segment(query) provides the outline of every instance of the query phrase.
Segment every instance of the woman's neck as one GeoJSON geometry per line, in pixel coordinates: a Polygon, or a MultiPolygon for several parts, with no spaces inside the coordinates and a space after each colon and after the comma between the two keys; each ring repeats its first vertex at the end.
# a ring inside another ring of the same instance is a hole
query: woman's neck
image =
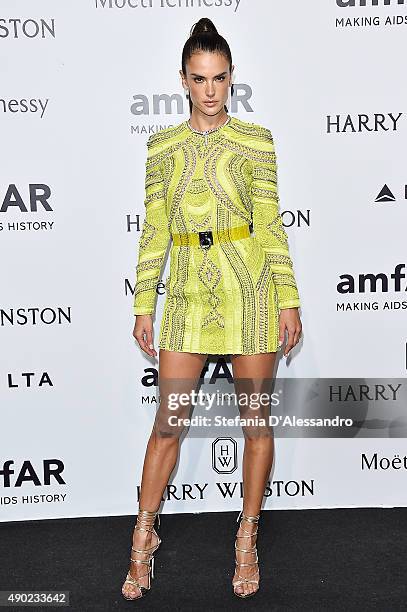
{"type": "Polygon", "coordinates": [[[217,127],[223,124],[227,120],[228,116],[227,112],[223,109],[213,116],[207,116],[202,113],[194,113],[194,109],[192,112],[189,121],[190,125],[195,129],[200,131],[204,131],[212,129],[217,127]]]}

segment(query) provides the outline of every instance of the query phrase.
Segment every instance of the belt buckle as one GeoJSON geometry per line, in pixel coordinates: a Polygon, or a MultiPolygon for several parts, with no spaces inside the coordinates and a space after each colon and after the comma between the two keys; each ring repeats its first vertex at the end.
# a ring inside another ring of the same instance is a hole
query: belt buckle
{"type": "Polygon", "coordinates": [[[206,249],[210,248],[210,247],[213,243],[213,235],[211,230],[205,230],[207,231],[202,231],[198,232],[199,236],[199,239],[200,247],[206,249]]]}

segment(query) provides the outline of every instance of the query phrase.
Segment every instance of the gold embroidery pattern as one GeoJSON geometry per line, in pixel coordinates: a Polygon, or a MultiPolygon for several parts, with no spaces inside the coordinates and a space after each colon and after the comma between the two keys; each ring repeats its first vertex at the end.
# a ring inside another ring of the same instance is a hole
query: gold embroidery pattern
{"type": "Polygon", "coordinates": [[[137,264],[136,268],[138,274],[143,271],[154,269],[161,263],[161,257],[156,257],[158,258],[155,258],[143,261],[137,264]]]}
{"type": "Polygon", "coordinates": [[[258,302],[259,306],[258,319],[259,330],[258,328],[259,348],[261,352],[266,352],[268,343],[268,306],[269,308],[268,299],[268,290],[269,284],[272,278],[272,274],[270,266],[268,264],[267,258],[265,258],[265,262],[261,271],[260,276],[256,284],[256,289],[258,292],[258,302]]]}
{"type": "Polygon", "coordinates": [[[215,290],[221,279],[221,273],[220,271],[211,260],[208,253],[208,250],[203,249],[203,258],[201,266],[198,269],[198,275],[201,281],[210,293],[208,300],[210,306],[210,310],[207,315],[203,318],[201,326],[203,328],[207,326],[212,322],[214,322],[220,327],[224,328],[224,319],[222,315],[218,310],[218,307],[220,303],[220,298],[216,295],[215,290]]]}
{"type": "Polygon", "coordinates": [[[279,198],[277,193],[271,189],[259,188],[254,187],[252,190],[252,195],[257,195],[261,197],[269,198],[276,202],[277,203],[279,202],[279,198]]]}
{"type": "MultiPolygon", "coordinates": [[[[228,260],[229,266],[231,271],[235,277],[238,284],[240,302],[242,306],[241,321],[238,342],[238,348],[232,352],[247,354],[251,354],[255,352],[256,321],[255,295],[253,281],[250,270],[248,270],[238,249],[234,241],[230,242],[225,241],[220,243],[221,248],[228,260]]],[[[230,215],[228,209],[218,209],[218,226],[222,228],[230,227],[230,215]]]]}
{"type": "Polygon", "coordinates": [[[250,223],[250,218],[246,210],[234,203],[230,197],[221,185],[217,175],[217,165],[219,164],[222,153],[222,147],[220,144],[218,147],[206,161],[204,170],[206,179],[211,189],[218,200],[222,204],[231,212],[248,223],[250,223]]]}
{"type": "Polygon", "coordinates": [[[198,220],[191,217],[190,218],[190,223],[193,229],[193,231],[204,231],[210,229],[211,214],[207,214],[203,220],[202,221],[198,221],[198,220]]]}
{"type": "Polygon", "coordinates": [[[135,291],[135,295],[136,297],[141,296],[144,292],[148,292],[148,293],[152,290],[156,291],[157,281],[154,277],[150,279],[142,280],[137,283],[135,291]]]}
{"type": "MultiPolygon", "coordinates": [[[[216,323],[220,327],[224,328],[224,318],[217,309],[221,302],[220,298],[216,295],[215,291],[221,280],[221,272],[210,258],[208,250],[202,248],[202,262],[197,271],[198,277],[210,294],[208,300],[210,306],[210,310],[207,315],[203,318],[201,325],[202,329],[212,322],[216,323]]],[[[194,231],[202,231],[210,228],[211,215],[209,213],[201,223],[190,217],[191,225],[194,231]]]]}
{"type": "Polygon", "coordinates": [[[240,199],[245,208],[248,213],[247,219],[251,220],[252,208],[252,203],[245,178],[248,173],[246,169],[248,165],[248,161],[243,157],[236,155],[234,155],[229,164],[228,170],[229,170],[231,176],[231,180],[235,186],[238,198],[240,199]]]}
{"type": "Polygon", "coordinates": [[[208,250],[195,247],[172,245],[169,275],[165,283],[165,300],[158,347],[170,350],[215,354],[251,354],[275,351],[278,345],[279,309],[300,306],[300,301],[288,245],[288,239],[279,210],[276,156],[272,134],[267,128],[232,117],[228,124],[204,137],[191,131],[185,121],[155,133],[149,139],[146,166],[146,216],[140,239],[133,312],[143,314],[154,311],[157,284],[166,250],[173,231],[179,233],[209,229],[223,230],[246,223],[253,225],[254,237],[214,244],[208,250]]]}
{"type": "MultiPolygon", "coordinates": [[[[181,247],[176,250],[177,256],[174,271],[170,274],[174,279],[172,291],[170,290],[164,310],[159,339],[159,347],[167,350],[182,351],[183,349],[185,329],[185,322],[189,306],[188,299],[185,290],[188,281],[190,265],[189,266],[190,255],[190,251],[188,247],[181,247]]],[[[186,232],[186,224],[182,210],[179,210],[176,216],[177,232],[186,232]]]]}
{"type": "Polygon", "coordinates": [[[277,302],[277,297],[271,265],[272,257],[269,253],[266,253],[264,263],[258,280],[256,284],[256,288],[259,296],[259,313],[258,320],[259,326],[258,335],[260,352],[273,352],[278,349],[279,331],[279,320],[277,302]],[[274,288],[274,294],[271,302],[269,298],[271,288],[274,288]]]}
{"type": "Polygon", "coordinates": [[[277,174],[275,169],[268,168],[264,167],[256,166],[253,169],[253,179],[261,179],[265,181],[271,181],[276,187],[277,183],[277,174]]]}
{"type": "Polygon", "coordinates": [[[205,180],[202,178],[198,178],[200,179],[193,179],[190,184],[188,188],[188,192],[192,194],[199,194],[203,193],[208,190],[208,187],[205,180]]]}
{"type": "MultiPolygon", "coordinates": [[[[181,207],[182,202],[196,167],[196,153],[193,148],[189,146],[184,146],[182,150],[184,157],[184,162],[182,172],[173,197],[169,219],[169,224],[171,225],[174,217],[181,207]]],[[[186,229],[182,230],[177,230],[178,232],[187,231],[186,229]]]]}
{"type": "Polygon", "coordinates": [[[287,247],[288,245],[288,238],[283,225],[282,221],[281,216],[277,215],[273,221],[266,226],[266,227],[275,237],[281,244],[287,247]]]}
{"type": "Polygon", "coordinates": [[[156,233],[156,228],[152,225],[145,219],[143,223],[143,227],[142,234],[140,239],[139,244],[141,250],[146,249],[150,241],[152,240],[156,233]]]}

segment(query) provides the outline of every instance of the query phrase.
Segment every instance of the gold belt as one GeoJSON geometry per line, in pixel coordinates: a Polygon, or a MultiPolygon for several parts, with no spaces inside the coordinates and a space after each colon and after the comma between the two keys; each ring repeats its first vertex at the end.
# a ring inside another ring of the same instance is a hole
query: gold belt
{"type": "Polygon", "coordinates": [[[213,230],[207,230],[198,232],[172,233],[173,243],[178,246],[199,246],[202,248],[209,248],[212,244],[224,241],[236,240],[250,236],[250,226],[246,224],[244,225],[217,231],[213,230]]]}

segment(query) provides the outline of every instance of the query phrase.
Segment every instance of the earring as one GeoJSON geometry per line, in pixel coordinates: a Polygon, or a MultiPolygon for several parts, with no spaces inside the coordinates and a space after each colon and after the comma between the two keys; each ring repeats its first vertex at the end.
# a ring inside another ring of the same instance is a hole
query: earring
{"type": "Polygon", "coordinates": [[[186,94],[186,98],[187,98],[191,97],[189,95],[189,90],[187,90],[186,94]]]}

